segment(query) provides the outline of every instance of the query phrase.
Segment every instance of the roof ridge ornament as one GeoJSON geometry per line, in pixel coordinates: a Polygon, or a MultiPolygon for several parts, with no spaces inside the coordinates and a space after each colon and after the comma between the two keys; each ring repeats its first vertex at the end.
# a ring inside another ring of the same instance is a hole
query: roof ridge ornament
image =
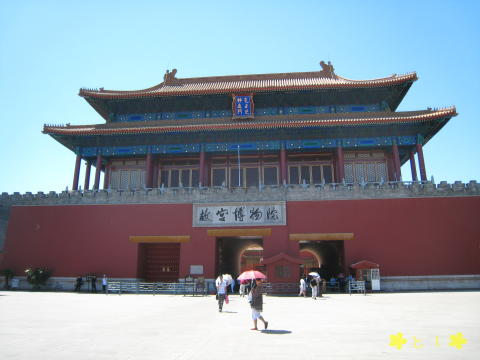
{"type": "Polygon", "coordinates": [[[176,82],[179,80],[175,77],[175,76],[177,72],[177,69],[173,69],[171,72],[167,69],[165,74],[164,77],[164,85],[172,85],[176,82]]]}
{"type": "Polygon", "coordinates": [[[327,62],[329,63],[325,63],[322,59],[322,61],[320,61],[320,65],[322,68],[322,70],[320,72],[321,76],[324,77],[331,78],[335,78],[337,77],[334,71],[334,68],[330,61],[327,62]]]}

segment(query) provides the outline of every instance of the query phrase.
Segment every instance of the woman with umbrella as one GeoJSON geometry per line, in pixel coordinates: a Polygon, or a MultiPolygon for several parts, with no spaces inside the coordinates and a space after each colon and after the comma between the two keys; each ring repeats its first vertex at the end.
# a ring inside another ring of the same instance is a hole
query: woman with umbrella
{"type": "Polygon", "coordinates": [[[249,293],[248,297],[252,310],[252,316],[254,327],[250,330],[258,330],[257,324],[258,318],[262,321],[266,330],[268,327],[268,321],[265,320],[261,314],[263,310],[263,304],[262,289],[260,283],[263,279],[267,279],[265,275],[258,271],[246,271],[239,276],[238,280],[246,280],[250,279],[252,282],[251,289],[249,293]]]}

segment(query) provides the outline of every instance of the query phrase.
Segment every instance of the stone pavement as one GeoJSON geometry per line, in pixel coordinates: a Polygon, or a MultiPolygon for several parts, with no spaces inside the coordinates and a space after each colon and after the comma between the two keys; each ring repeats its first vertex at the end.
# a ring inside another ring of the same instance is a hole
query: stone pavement
{"type": "Polygon", "coordinates": [[[297,297],[264,297],[264,316],[269,322],[269,331],[251,331],[250,309],[245,299],[234,295],[222,314],[218,312],[214,296],[198,297],[171,295],[116,295],[39,292],[12,292],[0,291],[0,359],[68,359],[243,359],[312,359],[480,359],[480,292],[434,292],[370,294],[366,295],[329,294],[316,301],[297,297]],[[460,349],[450,346],[451,336],[460,333],[468,341],[460,349]],[[390,335],[400,333],[407,342],[399,349],[390,345],[390,335]]]}

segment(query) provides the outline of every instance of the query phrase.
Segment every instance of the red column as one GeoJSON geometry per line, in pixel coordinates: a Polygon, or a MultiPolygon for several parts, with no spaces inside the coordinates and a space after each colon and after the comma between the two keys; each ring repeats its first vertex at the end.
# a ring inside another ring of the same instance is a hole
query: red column
{"type": "Polygon", "coordinates": [[[89,161],[87,161],[86,166],[85,178],[84,185],[84,190],[88,190],[89,188],[90,177],[91,167],[91,162],[89,161]]]}
{"type": "Polygon", "coordinates": [[[153,168],[152,173],[153,171],[152,178],[152,187],[154,188],[158,187],[158,159],[155,157],[154,156],[153,163],[153,168]]]}
{"type": "Polygon", "coordinates": [[[110,171],[111,173],[110,165],[112,164],[108,160],[105,168],[104,181],[103,187],[104,189],[108,189],[109,188],[110,178],[110,171]]]}
{"type": "Polygon", "coordinates": [[[97,190],[99,189],[100,179],[101,170],[102,164],[102,156],[99,152],[97,155],[96,164],[96,168],[94,184],[93,190],[97,190]]]}
{"type": "Polygon", "coordinates": [[[206,170],[205,179],[205,186],[210,186],[212,185],[211,172],[211,161],[210,157],[206,157],[205,162],[205,172],[206,170]]]}
{"type": "Polygon", "coordinates": [[[395,173],[395,179],[396,181],[400,181],[401,177],[400,162],[398,147],[395,141],[394,140],[392,147],[393,154],[393,158],[395,173]]]}
{"type": "Polygon", "coordinates": [[[152,182],[152,154],[149,152],[148,151],[146,158],[145,177],[145,187],[147,188],[151,188],[152,182]]]}
{"type": "Polygon", "coordinates": [[[427,181],[427,177],[426,172],[424,158],[423,153],[423,149],[422,144],[417,144],[416,147],[418,160],[419,164],[420,176],[422,181],[427,181]]]}
{"type": "Polygon", "coordinates": [[[77,154],[76,158],[74,174],[72,189],[73,190],[78,190],[79,177],[81,161],[81,156],[77,154]]]}
{"type": "Polygon", "coordinates": [[[387,169],[388,173],[388,181],[395,181],[394,174],[395,170],[394,169],[393,155],[389,152],[386,152],[387,169]]]}
{"type": "Polygon", "coordinates": [[[343,149],[340,144],[340,146],[337,146],[336,153],[337,151],[338,177],[340,178],[336,179],[336,182],[343,182],[345,179],[344,159],[343,149]]]}
{"type": "Polygon", "coordinates": [[[281,184],[288,183],[287,174],[287,160],[286,151],[283,145],[280,151],[280,164],[281,184]]]}
{"type": "Polygon", "coordinates": [[[417,175],[415,159],[414,155],[414,151],[411,151],[410,154],[410,162],[412,177],[412,181],[418,181],[418,179],[417,175]]]}
{"type": "Polygon", "coordinates": [[[205,153],[202,146],[201,152],[200,150],[199,167],[199,178],[200,186],[205,186],[206,183],[205,178],[205,153]]]}

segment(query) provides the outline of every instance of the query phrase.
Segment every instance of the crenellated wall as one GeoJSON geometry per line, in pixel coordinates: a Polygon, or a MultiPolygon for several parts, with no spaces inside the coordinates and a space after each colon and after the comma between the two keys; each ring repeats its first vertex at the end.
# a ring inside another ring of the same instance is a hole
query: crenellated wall
{"type": "Polygon", "coordinates": [[[43,205],[122,204],[175,203],[190,203],[240,201],[299,201],[377,199],[429,197],[437,197],[480,196],[480,184],[475,181],[467,183],[457,181],[451,185],[445,182],[438,184],[430,182],[423,183],[415,182],[397,182],[350,184],[303,185],[269,186],[230,189],[223,187],[182,188],[165,188],[126,190],[72,191],[64,191],[59,193],[52,191],[48,193],[39,192],[35,194],[28,192],[24,194],[16,193],[11,195],[4,192],[0,197],[0,223],[8,214],[8,207],[12,205],[43,205]]]}
{"type": "Polygon", "coordinates": [[[400,198],[437,197],[480,196],[480,184],[475,181],[464,183],[457,181],[452,184],[443,181],[438,184],[430,182],[423,183],[417,182],[398,182],[351,184],[328,184],[321,186],[299,185],[254,187],[229,189],[224,187],[183,188],[162,188],[129,190],[65,191],[59,193],[52,191],[48,193],[39,192],[35,194],[28,192],[24,194],[16,193],[12,194],[2,193],[0,197],[0,252],[3,248],[10,210],[10,206],[28,206],[114,204],[196,203],[239,201],[302,201],[335,200],[376,199],[400,198]]]}

